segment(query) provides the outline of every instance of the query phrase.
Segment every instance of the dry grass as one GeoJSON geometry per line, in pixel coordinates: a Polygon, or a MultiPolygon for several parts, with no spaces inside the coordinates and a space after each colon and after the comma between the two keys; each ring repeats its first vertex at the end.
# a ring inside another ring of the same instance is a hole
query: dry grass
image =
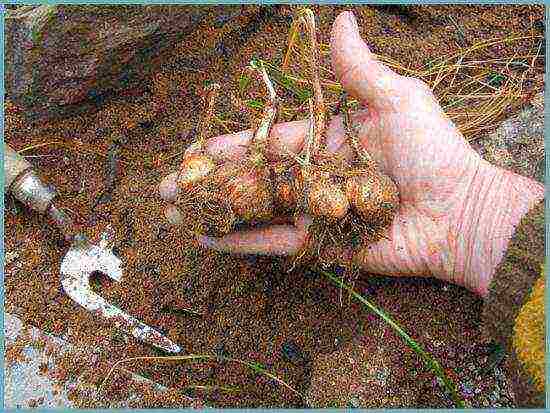
{"type": "MultiPolygon", "coordinates": [[[[140,361],[149,363],[154,362],[201,362],[209,360],[224,362],[230,362],[241,365],[257,373],[265,376],[287,389],[302,399],[308,404],[309,404],[308,398],[283,380],[266,369],[265,367],[258,363],[232,358],[206,354],[202,354],[198,355],[194,354],[178,356],[148,356],[127,358],[120,360],[113,365],[98,387],[98,394],[101,394],[113,373],[118,368],[123,364],[134,361],[140,361]]],[[[228,386],[222,386],[226,388],[228,386]]]]}
{"type": "MultiPolygon", "coordinates": [[[[493,128],[506,112],[530,100],[533,95],[524,89],[527,82],[537,82],[537,76],[544,71],[544,55],[540,55],[544,37],[539,35],[511,35],[500,39],[493,39],[481,41],[454,54],[434,58],[420,70],[407,67],[391,58],[383,55],[374,55],[382,62],[401,75],[419,78],[430,86],[445,112],[469,141],[473,140],[480,136],[480,132],[493,128]],[[518,42],[530,40],[533,46],[527,55],[519,55],[516,50],[518,42]],[[490,47],[501,46],[506,50],[506,57],[492,59],[490,47]]],[[[270,74],[277,73],[279,78],[282,72],[290,84],[304,88],[309,88],[311,84],[307,58],[309,45],[306,38],[291,30],[289,37],[289,45],[280,69],[270,64],[270,74]]],[[[333,80],[335,76],[331,68],[321,67],[321,83],[325,90],[328,107],[336,107],[338,100],[337,96],[342,90],[342,86],[333,80]]],[[[294,111],[302,111],[302,105],[295,105],[294,109],[287,107],[283,110],[283,114],[294,111]]],[[[320,45],[322,55],[327,56],[330,52],[330,46],[326,44],[320,45]]]]}

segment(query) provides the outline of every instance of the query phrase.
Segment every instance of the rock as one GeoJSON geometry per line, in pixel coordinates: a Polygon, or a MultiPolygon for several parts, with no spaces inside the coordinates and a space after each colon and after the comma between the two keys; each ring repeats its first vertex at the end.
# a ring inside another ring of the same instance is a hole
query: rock
{"type": "MultiPolygon", "coordinates": [[[[70,106],[85,100],[96,100],[105,93],[119,90],[137,85],[149,71],[151,58],[160,51],[170,46],[179,37],[191,32],[208,13],[228,15],[228,7],[211,7],[168,5],[43,5],[39,6],[21,6],[5,12],[5,35],[6,41],[5,66],[6,70],[5,85],[7,96],[15,103],[22,106],[31,118],[61,114],[69,110],[70,106]]],[[[239,10],[234,6],[230,10],[239,10]]]]}
{"type": "Polygon", "coordinates": [[[220,343],[216,345],[214,349],[214,354],[221,358],[229,358],[231,355],[227,349],[224,343],[220,343]]]}
{"type": "Polygon", "coordinates": [[[360,408],[361,406],[361,402],[359,398],[355,397],[351,397],[348,402],[348,407],[353,408],[360,408]]]}
{"type": "Polygon", "coordinates": [[[529,106],[522,110],[519,114],[504,121],[496,131],[479,140],[476,150],[488,161],[498,166],[511,170],[516,173],[535,179],[544,184],[545,179],[544,144],[544,95],[542,91],[534,97],[529,106]]]}
{"type": "Polygon", "coordinates": [[[297,344],[293,341],[287,341],[282,344],[281,351],[284,358],[292,363],[296,364],[302,362],[303,362],[304,358],[302,352],[297,344]]]}
{"type": "Polygon", "coordinates": [[[19,258],[19,253],[16,251],[7,251],[5,254],[4,262],[5,266],[9,266],[12,262],[19,258]]]}

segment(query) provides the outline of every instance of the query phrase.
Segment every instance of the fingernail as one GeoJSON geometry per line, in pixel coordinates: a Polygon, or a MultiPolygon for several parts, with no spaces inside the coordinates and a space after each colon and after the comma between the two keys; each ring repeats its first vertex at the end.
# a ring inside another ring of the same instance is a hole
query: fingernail
{"type": "Polygon", "coordinates": [[[174,200],[178,194],[179,190],[178,186],[176,182],[177,173],[172,173],[164,178],[161,182],[159,186],[159,193],[162,198],[169,201],[174,200]]]}
{"type": "Polygon", "coordinates": [[[358,23],[357,22],[353,12],[351,11],[350,10],[347,14],[348,19],[352,26],[357,31],[359,31],[358,23]]]}

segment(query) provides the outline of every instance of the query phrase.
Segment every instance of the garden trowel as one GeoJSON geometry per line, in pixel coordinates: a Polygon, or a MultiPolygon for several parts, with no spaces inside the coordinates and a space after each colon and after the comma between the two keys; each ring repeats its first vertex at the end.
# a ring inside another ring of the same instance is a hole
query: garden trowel
{"type": "Polygon", "coordinates": [[[48,216],[70,244],[69,249],[63,258],[61,264],[61,281],[64,291],[76,302],[91,312],[114,323],[117,327],[122,329],[143,341],[170,353],[176,353],[181,351],[180,347],[157,331],[118,308],[107,302],[92,290],[89,281],[92,275],[99,272],[116,281],[120,281],[122,276],[121,261],[112,251],[113,232],[110,227],[101,234],[98,244],[91,242],[84,234],[77,234],[71,218],[55,205],[56,192],[54,188],[44,184],[33,170],[32,166],[20,155],[8,146],[4,144],[4,172],[5,176],[4,193],[11,193],[26,206],[40,213],[48,216]]]}

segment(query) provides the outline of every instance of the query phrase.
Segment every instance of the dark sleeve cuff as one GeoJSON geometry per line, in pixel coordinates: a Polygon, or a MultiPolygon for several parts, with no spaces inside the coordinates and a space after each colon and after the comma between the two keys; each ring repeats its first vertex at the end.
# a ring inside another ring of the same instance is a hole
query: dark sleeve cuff
{"type": "Polygon", "coordinates": [[[502,261],[497,267],[489,288],[489,293],[485,300],[483,312],[483,319],[486,331],[490,336],[509,347],[515,320],[520,309],[526,300],[532,286],[540,274],[544,259],[544,200],[542,200],[523,217],[517,227],[502,261]]]}
{"type": "MultiPolygon", "coordinates": [[[[544,200],[542,200],[525,215],[517,226],[502,261],[497,267],[489,288],[489,293],[485,300],[482,317],[485,334],[503,345],[509,355],[517,377],[513,377],[517,391],[530,395],[529,399],[533,400],[536,392],[528,390],[524,387],[532,387],[518,363],[513,345],[514,328],[519,312],[528,299],[536,281],[541,275],[544,261],[545,247],[545,231],[544,200]]],[[[525,406],[533,406],[532,402],[527,402],[521,397],[516,401],[525,406]]],[[[542,400],[538,397],[534,398],[542,400]]]]}

